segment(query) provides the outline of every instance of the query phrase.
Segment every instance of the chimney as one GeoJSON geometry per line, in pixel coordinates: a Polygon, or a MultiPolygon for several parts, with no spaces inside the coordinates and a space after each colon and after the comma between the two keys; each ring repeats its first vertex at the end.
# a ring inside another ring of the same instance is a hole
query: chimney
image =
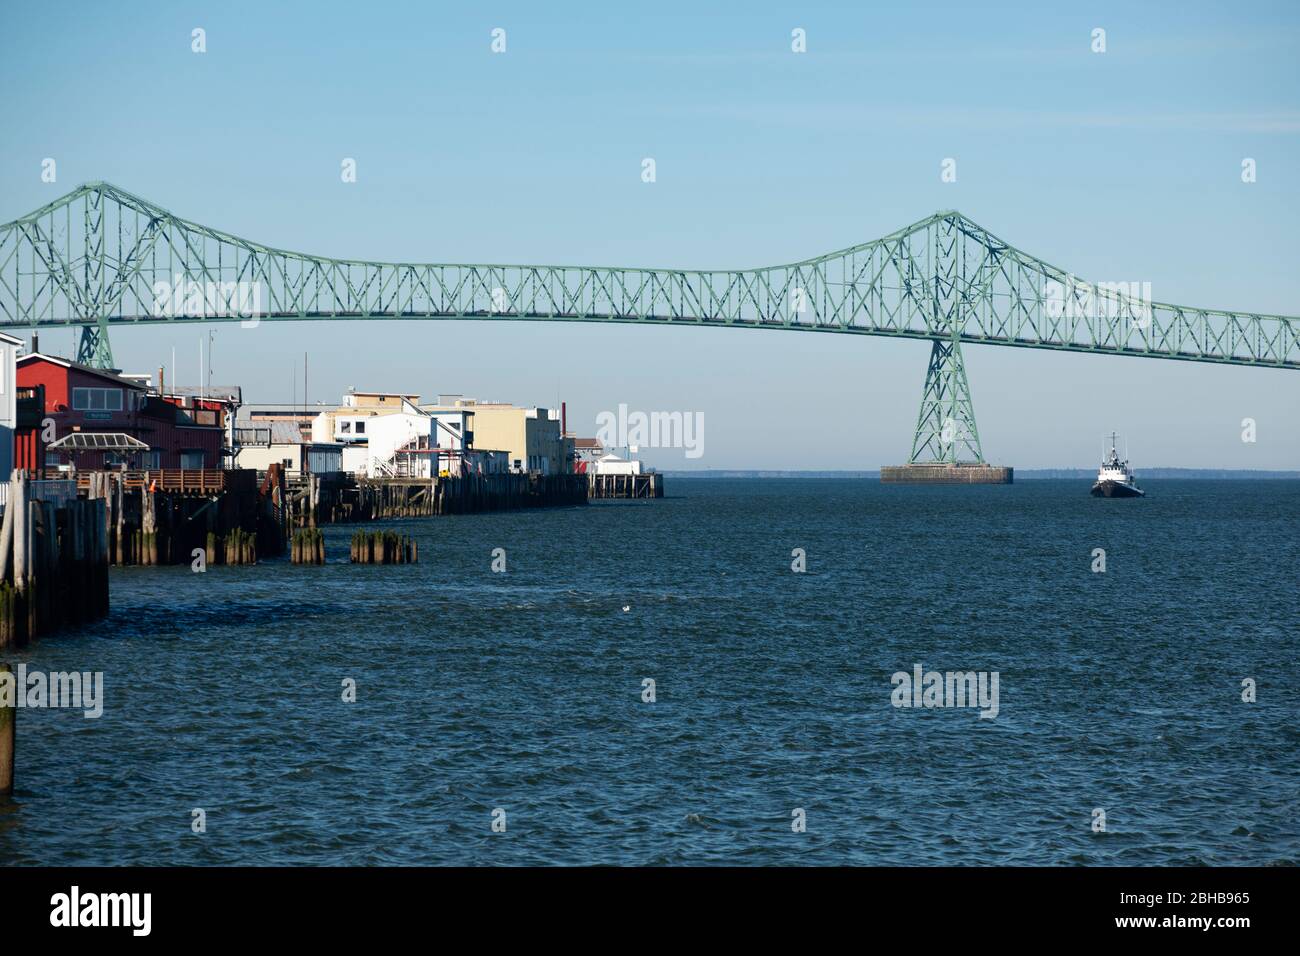
{"type": "Polygon", "coordinates": [[[159,366],[158,371],[158,394],[161,396],[165,394],[164,366],[159,366]]]}
{"type": "Polygon", "coordinates": [[[561,438],[568,434],[567,429],[567,403],[562,401],[561,406],[561,438]]]}
{"type": "Polygon", "coordinates": [[[39,353],[39,337],[37,332],[33,331],[31,343],[31,352],[34,354],[39,353]]]}

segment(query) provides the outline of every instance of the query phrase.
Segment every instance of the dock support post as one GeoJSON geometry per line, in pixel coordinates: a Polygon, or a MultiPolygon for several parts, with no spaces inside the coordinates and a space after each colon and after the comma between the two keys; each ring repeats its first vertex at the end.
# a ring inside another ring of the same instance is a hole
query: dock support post
{"type": "Polygon", "coordinates": [[[0,662],[0,675],[8,674],[8,679],[0,677],[0,682],[10,683],[13,689],[11,698],[6,700],[5,695],[0,694],[0,795],[10,796],[13,791],[16,730],[17,696],[20,690],[17,686],[11,665],[0,662]]]}
{"type": "MultiPolygon", "coordinates": [[[[13,548],[14,526],[13,507],[6,507],[3,519],[3,523],[0,527],[0,583],[4,582],[8,576],[13,548]]],[[[14,501],[16,481],[10,480],[8,484],[9,488],[9,501],[14,501]]]]}

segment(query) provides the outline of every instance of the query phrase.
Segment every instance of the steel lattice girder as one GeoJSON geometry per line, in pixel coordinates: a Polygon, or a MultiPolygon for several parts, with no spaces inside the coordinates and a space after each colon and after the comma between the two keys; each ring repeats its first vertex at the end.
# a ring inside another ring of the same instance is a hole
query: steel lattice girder
{"type": "Polygon", "coordinates": [[[960,462],[984,463],[970,392],[959,342],[951,340],[935,340],[932,345],[910,463],[940,462],[954,464],[960,462]]]}
{"type": "Polygon", "coordinates": [[[942,212],[878,240],[798,263],[737,271],[660,270],[559,266],[383,263],[329,259],[278,250],[178,218],[160,207],[109,184],[94,182],[0,229],[0,328],[29,329],[50,326],[96,326],[103,343],[112,324],[239,320],[237,314],[168,316],[155,300],[154,283],[183,279],[201,283],[260,282],[265,319],[467,318],[629,322],[786,329],[938,339],[1028,347],[1300,369],[1300,318],[1150,303],[1149,308],[1124,292],[1079,282],[1065,272],[1008,245],[956,212],[942,212]],[[1069,299],[1104,305],[1105,319],[1074,308],[1053,308],[1048,283],[1068,288],[1069,299]]]}
{"type": "Polygon", "coordinates": [[[932,295],[936,326],[946,333],[946,338],[933,340],[910,462],[984,463],[961,347],[962,316],[965,310],[961,266],[957,253],[961,230],[956,220],[948,219],[937,222],[932,230],[936,267],[932,295]]]}

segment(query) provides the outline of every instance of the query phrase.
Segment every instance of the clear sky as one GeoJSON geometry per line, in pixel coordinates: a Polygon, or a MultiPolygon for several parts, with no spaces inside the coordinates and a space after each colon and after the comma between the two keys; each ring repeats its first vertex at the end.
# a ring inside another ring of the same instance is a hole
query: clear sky
{"type": "MultiPolygon", "coordinates": [[[[109,180],[185,217],[278,247],[347,258],[722,268],[785,263],[880,236],[941,209],[956,208],[1014,245],[1094,281],[1149,281],[1156,301],[1300,315],[1300,3],[1039,3],[451,3],[83,2],[6,3],[0,12],[0,221],[13,220],[89,180],[109,180]],[[57,183],[40,181],[42,159],[57,160],[57,183]],[[642,158],[656,159],[657,182],[641,182],[642,158]],[[941,183],[940,164],[957,159],[957,182],[941,183]],[[341,182],[340,162],[356,159],[357,182],[341,182]],[[807,53],[791,52],[792,29],[806,30],[807,53]],[[193,28],[206,30],[207,53],[191,52],[193,28]],[[1256,159],[1257,182],[1241,182],[1241,161],[1256,159]],[[506,30],[506,53],[491,52],[491,30],[506,30]],[[1106,29],[1106,53],[1091,51],[1095,27],[1106,29]]],[[[660,467],[869,469],[908,457],[929,344],[880,338],[616,325],[448,321],[216,325],[213,382],[242,384],[247,400],[291,401],[309,351],[311,401],[335,400],[348,386],[552,405],[567,400],[571,430],[592,435],[598,412],[618,407],[704,413],[704,457],[687,462],[679,450],[647,454],[660,467]]],[[[1022,468],[1095,465],[1103,431],[1127,433],[1136,465],[1300,469],[1300,373],[968,345],[966,360],[986,457],[1022,468]],[[1257,420],[1257,442],[1240,441],[1244,417],[1257,420]]],[[[198,383],[200,325],[114,332],[115,359],[129,371],[173,363],[180,383],[198,383]]],[[[45,332],[42,351],[72,353],[73,332],[45,332]]]]}

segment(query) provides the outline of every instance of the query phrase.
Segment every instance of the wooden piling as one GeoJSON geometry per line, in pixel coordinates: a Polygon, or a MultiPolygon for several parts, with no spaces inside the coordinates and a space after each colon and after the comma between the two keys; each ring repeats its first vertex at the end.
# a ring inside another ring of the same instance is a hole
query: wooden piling
{"type": "MultiPolygon", "coordinates": [[[[14,525],[13,513],[14,509],[6,506],[2,524],[0,524],[0,581],[7,579],[10,566],[10,557],[13,547],[14,525]]],[[[13,502],[15,482],[11,479],[8,483],[9,500],[13,502]]]]}
{"type": "Polygon", "coordinates": [[[0,795],[11,796],[14,786],[14,767],[16,736],[17,695],[20,691],[16,684],[16,678],[10,664],[0,662],[0,682],[8,683],[12,688],[12,695],[0,695],[0,795]]]}
{"type": "Polygon", "coordinates": [[[46,532],[44,526],[44,510],[39,501],[29,501],[27,505],[30,546],[27,563],[27,633],[29,637],[34,636],[40,632],[41,595],[40,590],[44,582],[37,582],[44,562],[43,548],[46,540],[46,532]]]}
{"type": "Polygon", "coordinates": [[[418,557],[417,549],[413,538],[393,532],[372,532],[358,531],[352,537],[350,553],[351,563],[370,564],[392,564],[415,563],[418,557]]]}
{"type": "Polygon", "coordinates": [[[322,531],[318,529],[303,529],[294,532],[291,547],[291,563],[296,564],[304,564],[323,565],[325,561],[324,536],[322,531]]]}

